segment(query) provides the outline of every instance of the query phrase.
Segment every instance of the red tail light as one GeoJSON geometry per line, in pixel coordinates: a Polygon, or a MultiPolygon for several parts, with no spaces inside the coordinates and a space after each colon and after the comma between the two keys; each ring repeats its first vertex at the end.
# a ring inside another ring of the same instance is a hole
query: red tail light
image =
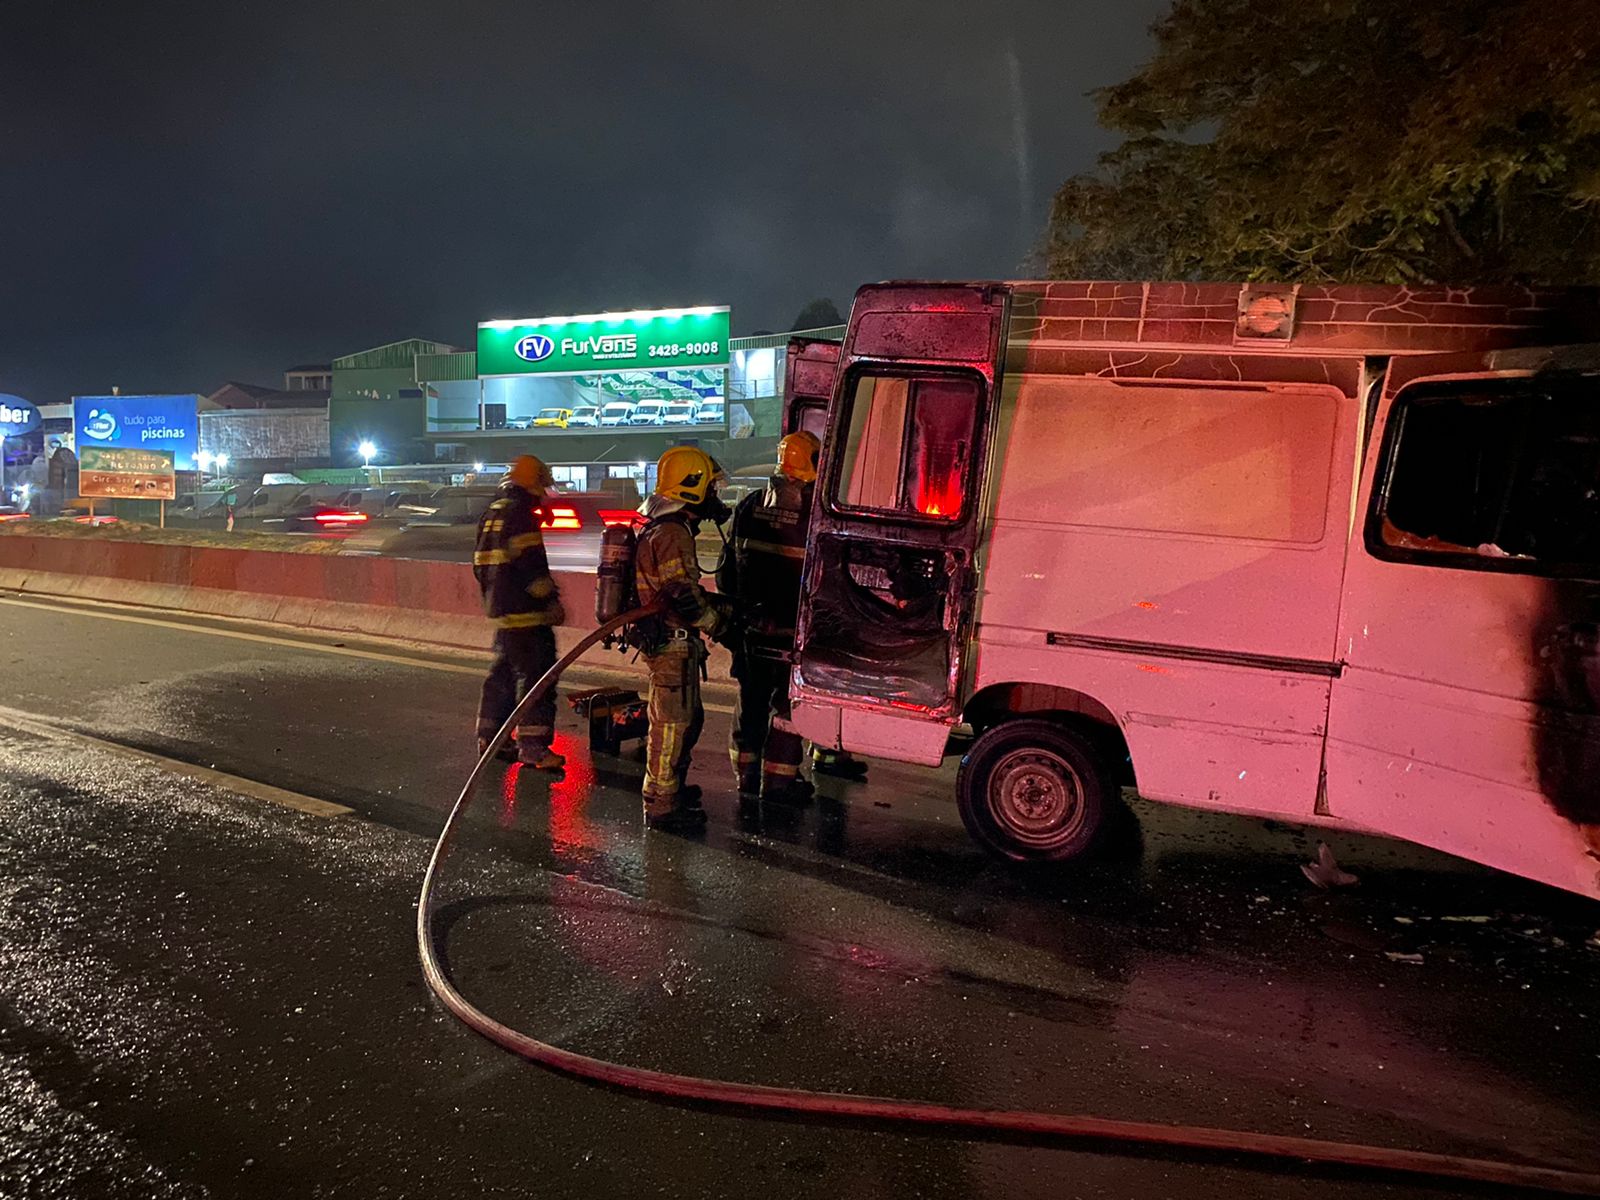
{"type": "Polygon", "coordinates": [[[366,522],[369,518],[368,514],[361,512],[328,511],[316,513],[313,519],[317,522],[324,525],[347,524],[357,524],[366,522]]]}
{"type": "Polygon", "coordinates": [[[30,514],[26,513],[11,513],[9,514],[0,514],[0,522],[11,522],[29,519],[30,514]]]}
{"type": "Polygon", "coordinates": [[[545,529],[570,531],[582,529],[582,522],[574,508],[563,506],[553,506],[545,510],[540,526],[545,529]]]}
{"type": "Polygon", "coordinates": [[[644,523],[644,517],[634,510],[600,509],[599,515],[605,527],[624,526],[644,523]]]}

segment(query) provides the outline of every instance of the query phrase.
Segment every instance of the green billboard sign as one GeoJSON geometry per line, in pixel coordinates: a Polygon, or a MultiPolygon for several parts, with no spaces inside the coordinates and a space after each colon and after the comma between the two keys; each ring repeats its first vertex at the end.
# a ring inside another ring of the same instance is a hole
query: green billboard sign
{"type": "Polygon", "coordinates": [[[593,374],[605,372],[693,367],[725,367],[729,360],[730,311],[726,306],[481,322],[478,328],[477,362],[480,376],[593,374]]]}

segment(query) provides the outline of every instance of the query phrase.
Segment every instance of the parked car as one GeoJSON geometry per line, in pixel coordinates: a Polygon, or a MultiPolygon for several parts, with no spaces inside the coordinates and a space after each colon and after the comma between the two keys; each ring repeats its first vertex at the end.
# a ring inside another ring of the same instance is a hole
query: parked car
{"type": "Polygon", "coordinates": [[[661,400],[644,400],[637,404],[627,420],[627,424],[633,426],[663,425],[668,402],[661,400]]]}
{"type": "Polygon", "coordinates": [[[720,398],[703,400],[699,405],[695,417],[696,424],[722,424],[726,418],[725,401],[720,398]]]}
{"type": "Polygon", "coordinates": [[[573,410],[567,422],[567,427],[598,427],[601,422],[601,409],[596,406],[582,406],[573,410]]]}
{"type": "Polygon", "coordinates": [[[566,428],[574,410],[565,408],[553,407],[548,407],[540,410],[539,414],[534,418],[532,424],[537,427],[545,427],[566,428]]]}
{"type": "Polygon", "coordinates": [[[686,425],[696,423],[697,407],[695,401],[667,401],[662,413],[662,424],[673,425],[686,425]]]}
{"type": "Polygon", "coordinates": [[[633,402],[621,401],[613,401],[605,404],[601,410],[600,421],[601,426],[618,426],[628,424],[635,408],[633,402]]]}

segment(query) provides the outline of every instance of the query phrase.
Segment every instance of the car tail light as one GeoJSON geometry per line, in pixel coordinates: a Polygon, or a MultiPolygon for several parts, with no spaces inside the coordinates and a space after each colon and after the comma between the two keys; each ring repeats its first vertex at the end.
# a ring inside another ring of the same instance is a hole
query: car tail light
{"type": "Polygon", "coordinates": [[[113,515],[109,516],[95,516],[83,515],[73,519],[75,523],[94,525],[94,526],[113,524],[118,522],[119,518],[113,515]]]}
{"type": "Polygon", "coordinates": [[[11,513],[9,514],[0,514],[0,522],[11,522],[29,519],[30,514],[26,513],[11,513]]]}
{"type": "Polygon", "coordinates": [[[644,520],[643,516],[634,510],[601,509],[599,515],[605,527],[623,526],[641,524],[644,520]]]}
{"type": "Polygon", "coordinates": [[[320,524],[328,525],[343,524],[357,524],[366,522],[369,518],[368,514],[361,512],[328,511],[315,514],[314,520],[320,524]]]}
{"type": "Polygon", "coordinates": [[[574,508],[558,505],[546,509],[541,521],[541,527],[545,529],[567,531],[582,529],[582,522],[574,508]]]}

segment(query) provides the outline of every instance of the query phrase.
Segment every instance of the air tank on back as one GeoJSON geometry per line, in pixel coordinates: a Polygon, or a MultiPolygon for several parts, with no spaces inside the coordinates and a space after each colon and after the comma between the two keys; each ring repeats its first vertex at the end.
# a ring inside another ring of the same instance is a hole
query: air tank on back
{"type": "Polygon", "coordinates": [[[636,606],[634,568],[637,540],[633,527],[627,524],[607,525],[602,535],[595,591],[596,619],[603,624],[636,606]]]}

